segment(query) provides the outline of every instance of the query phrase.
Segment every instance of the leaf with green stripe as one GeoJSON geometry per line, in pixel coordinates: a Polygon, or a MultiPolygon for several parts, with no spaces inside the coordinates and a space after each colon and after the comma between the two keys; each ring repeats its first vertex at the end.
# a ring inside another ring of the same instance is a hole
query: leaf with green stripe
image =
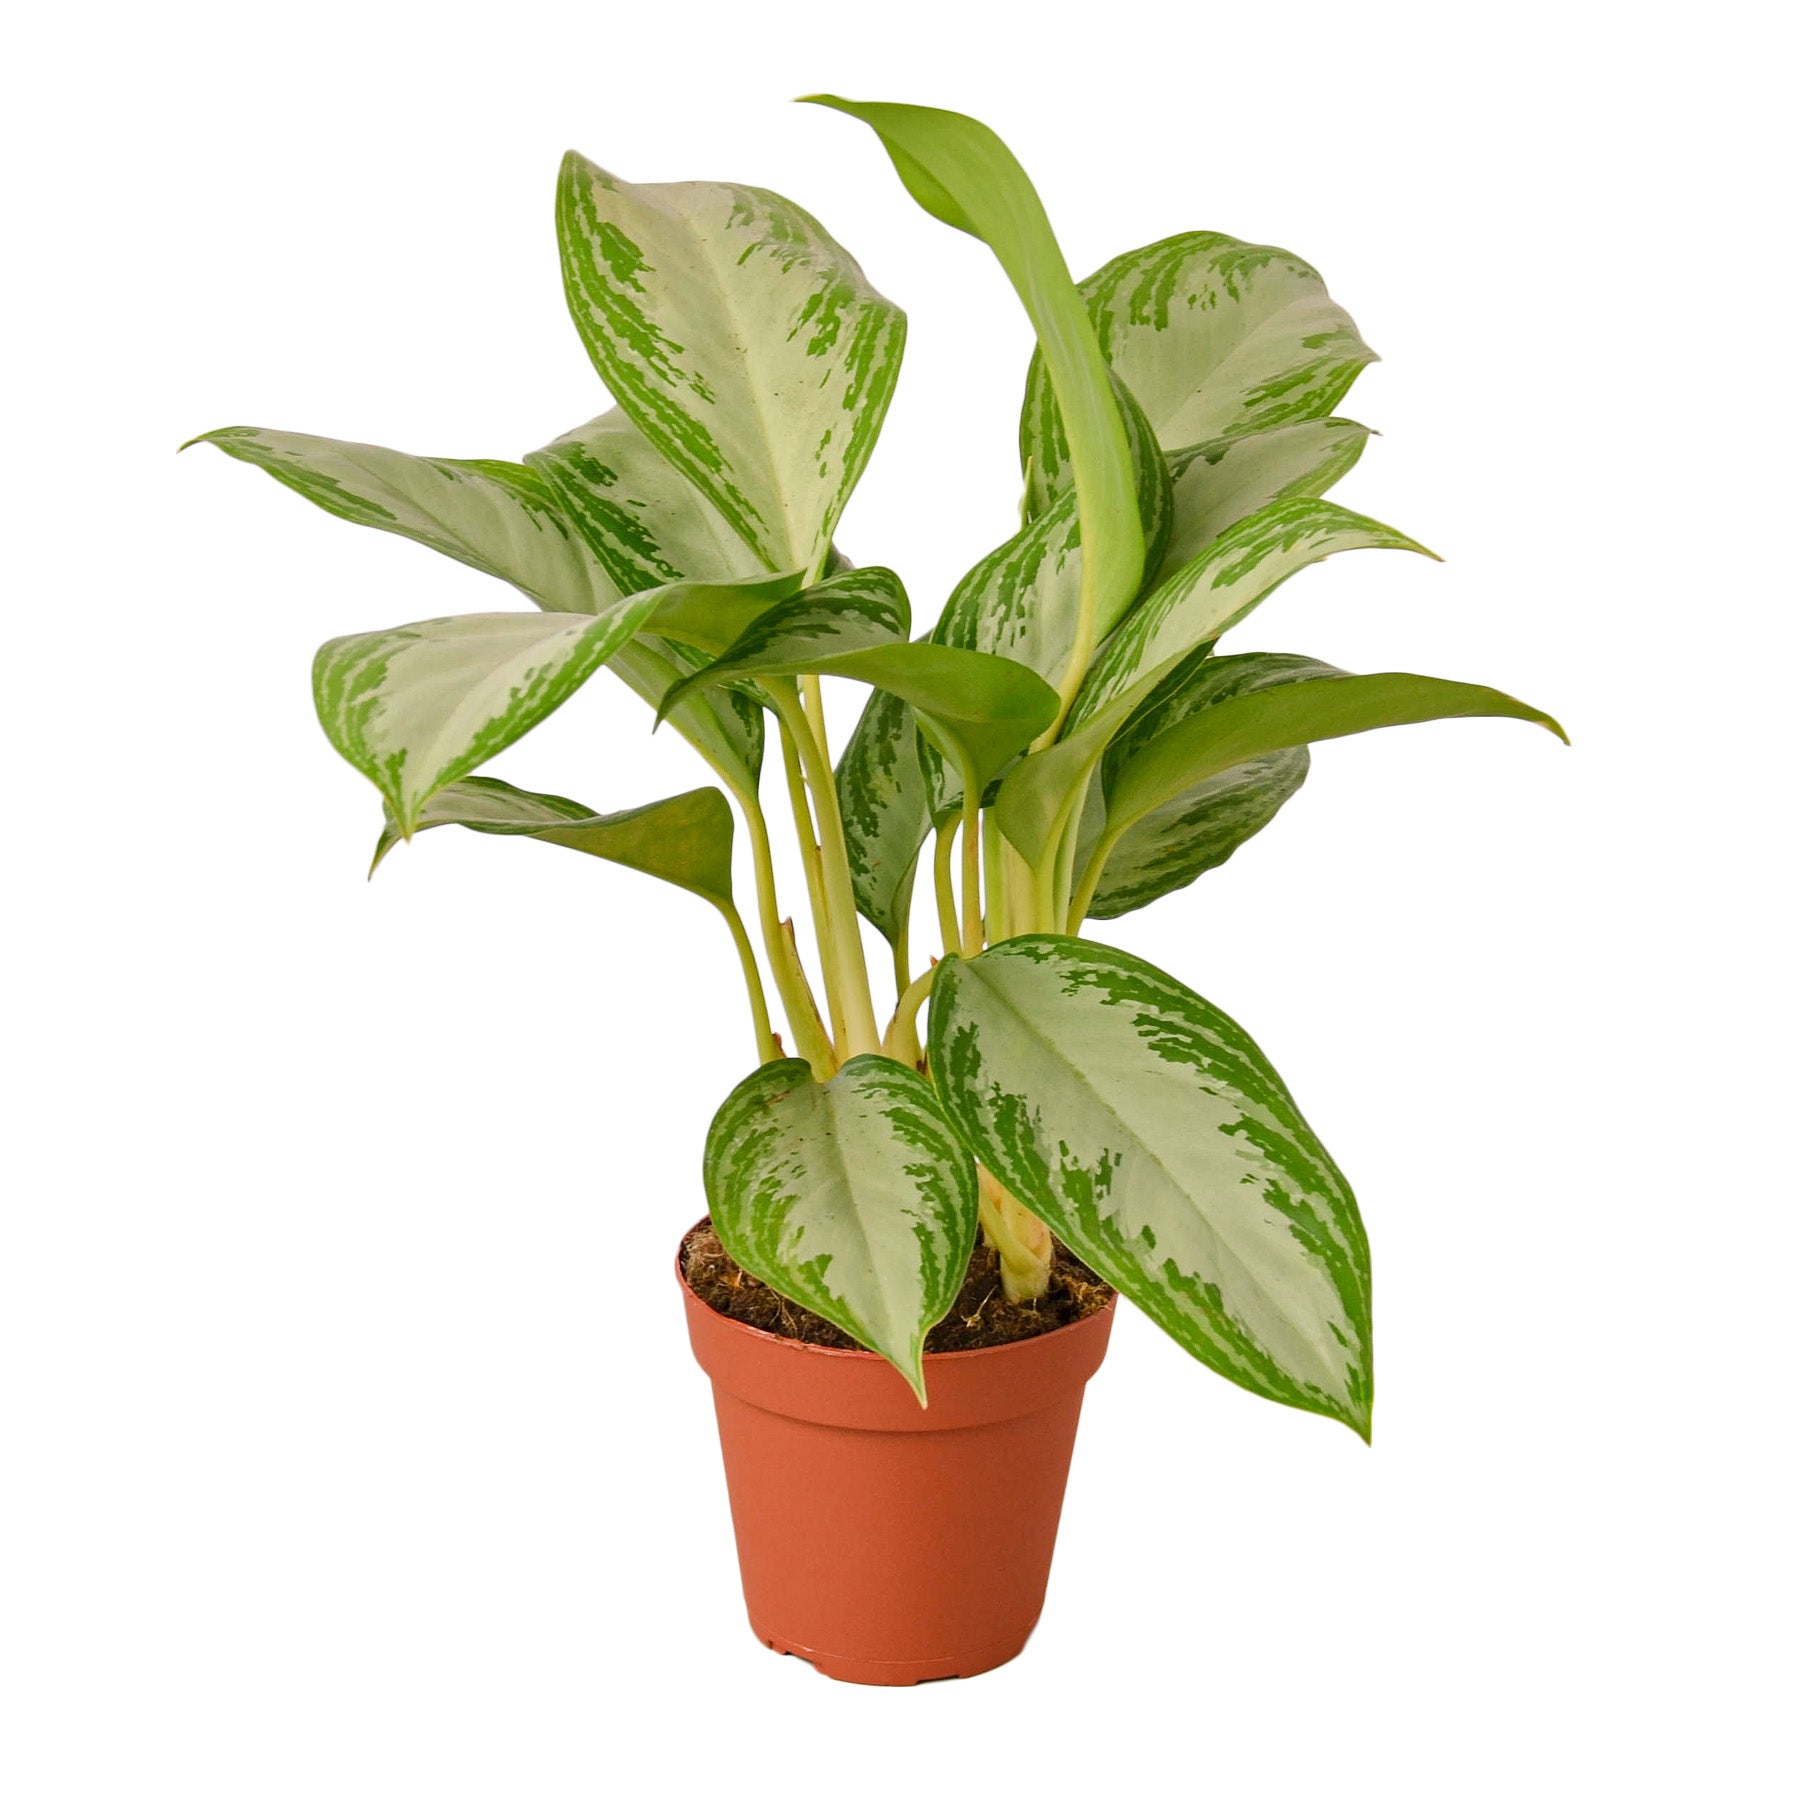
{"type": "Polygon", "coordinates": [[[838,762],[835,779],[856,906],[891,945],[897,942],[907,926],[918,856],[930,826],[926,785],[919,757],[918,725],[911,708],[900,697],[877,688],[871,695],[838,762]]]}
{"type": "Polygon", "coordinates": [[[1303,497],[1273,503],[1237,522],[1150,592],[1103,645],[1069,713],[1068,728],[1072,732],[1126,693],[1146,694],[1172,663],[1239,622],[1289,576],[1336,553],[1367,548],[1399,549],[1431,556],[1426,548],[1392,528],[1321,499],[1303,497]]]}
{"type": "Polygon", "coordinates": [[[910,623],[910,608],[904,588],[892,570],[873,568],[846,571],[756,613],[732,642],[718,646],[716,658],[672,689],[664,702],[665,709],[696,689],[754,676],[827,671],[844,656],[874,646],[904,643],[910,623]]]}
{"type": "MultiPolygon", "coordinates": [[[[717,788],[705,787],[642,806],[604,815],[564,797],[527,791],[490,777],[471,777],[453,783],[427,801],[415,828],[416,833],[453,823],[481,833],[532,838],[629,867],[691,891],[721,908],[732,907],[731,862],[733,819],[729,804],[717,788]]],[[[402,835],[390,815],[377,844],[371,875],[402,835]]]]}
{"type": "Polygon", "coordinates": [[[807,98],[860,119],[878,133],[904,185],[926,212],[988,244],[1020,297],[1037,335],[1041,364],[1059,405],[1084,549],[1079,617],[1072,659],[1079,673],[1108,624],[1127,609],[1144,575],[1145,541],[1128,428],[1090,319],[1033,185],[1009,149],[988,127],[961,114],[937,109],[815,95],[807,98]]]}
{"type": "Polygon", "coordinates": [[[1205,772],[1135,818],[1110,815],[1103,800],[1133,758],[1194,714],[1227,699],[1271,685],[1339,676],[1343,671],[1308,657],[1262,653],[1216,657],[1205,645],[1170,674],[1107,747],[1096,791],[1103,803],[1089,809],[1075,861],[1079,890],[1091,890],[1085,915],[1108,919],[1136,910],[1223,864],[1241,845],[1266,826],[1305,781],[1310,755],[1303,744],[1258,754],[1221,771],[1205,772]]]}
{"type": "Polygon", "coordinates": [[[526,465],[539,474],[622,596],[687,578],[712,579],[755,576],[764,565],[692,483],[652,447],[624,412],[615,408],[525,457],[526,465]]]}
{"type": "MultiPolygon", "coordinates": [[[[934,642],[1004,656],[1031,667],[1054,686],[1062,681],[1081,631],[1082,571],[1081,525],[1072,488],[1007,542],[978,562],[956,586],[931,635],[934,642]]],[[[1159,558],[1171,532],[1174,502],[1169,466],[1128,394],[1119,395],[1131,435],[1148,558],[1159,558]]],[[[1096,615],[1096,639],[1115,627],[1133,596],[1126,595],[1123,602],[1096,615]]]]}
{"type": "Polygon", "coordinates": [[[794,1058],[766,1064],[732,1091],[711,1124],[703,1171],[712,1222],[727,1250],[740,1265],[790,1299],[832,1322],[899,1370],[924,1405],[923,1346],[928,1330],[947,1312],[964,1280],[975,1240],[978,1201],[974,1163],[945,1120],[929,1082],[884,1056],[852,1057],[828,1083],[816,1083],[806,1062],[794,1058]]]}
{"type": "Polygon", "coordinates": [[[604,664],[629,647],[637,633],[675,625],[698,638],[717,638],[742,612],[791,586],[791,577],[766,577],[750,584],[677,583],[616,602],[601,615],[489,614],[453,616],[332,640],[316,654],[313,673],[316,710],[328,736],[341,755],[376,785],[403,836],[411,835],[430,796],[479,767],[547,717],[604,664]],[[726,626],[707,627],[708,609],[715,609],[726,626]]]}
{"type": "Polygon", "coordinates": [[[1347,419],[1327,418],[1217,439],[1172,453],[1168,459],[1172,480],[1172,525],[1156,578],[1157,583],[1209,547],[1225,530],[1274,502],[1323,495],[1356,464],[1370,435],[1368,429],[1347,419]]]}
{"type": "Polygon", "coordinates": [[[765,731],[762,706],[729,689],[689,695],[664,708],[670,688],[712,660],[705,652],[642,632],[610,657],[607,667],[691,744],[734,793],[746,802],[756,794],[764,750],[765,731]]]}
{"type": "Polygon", "coordinates": [[[1133,955],[1070,937],[1032,936],[1010,940],[967,962],[948,958],[939,965],[930,1005],[929,1060],[944,1107],[964,1142],[1009,1191],[1195,1357],[1254,1393],[1339,1420],[1368,1437],[1373,1397],[1368,1244],[1351,1190],[1260,1050],[1232,1020],[1183,985],[1133,955]]]}
{"type": "MultiPolygon", "coordinates": [[[[1312,267],[1287,251],[1210,232],[1189,232],[1120,255],[1079,285],[1103,356],[1135,395],[1166,451],[1326,415],[1341,401],[1360,370],[1377,359],[1312,267]]],[[[1028,478],[1031,511],[1041,510],[1071,478],[1071,455],[1050,370],[1034,358],[1021,423],[1021,456],[1028,478]]]]}
{"type": "Polygon", "coordinates": [[[566,296],[576,327],[608,391],[653,448],[702,493],[733,533],[770,568],[822,569],[833,528],[871,453],[898,375],[905,330],[903,314],[870,287],[857,264],[806,211],[768,190],[722,183],[627,184],[571,151],[564,161],[558,189],[557,218],[566,296]]]}
{"type": "Polygon", "coordinates": [[[259,468],[335,517],[402,536],[515,586],[548,611],[593,614],[619,596],[565,514],[544,478],[531,468],[512,463],[418,457],[376,446],[250,427],[230,427],[190,440],[213,445],[232,457],[259,468]]]}

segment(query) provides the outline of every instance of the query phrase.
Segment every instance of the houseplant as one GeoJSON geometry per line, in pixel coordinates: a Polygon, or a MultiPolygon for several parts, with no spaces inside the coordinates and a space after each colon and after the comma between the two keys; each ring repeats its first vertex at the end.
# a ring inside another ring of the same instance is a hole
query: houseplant
{"type": "Polygon", "coordinates": [[[615,408],[518,462],[436,460],[283,432],[227,427],[204,438],[341,517],[409,537],[513,584],[539,608],[428,620],[328,642],[313,668],[318,715],[335,748],[376,785],[386,810],[375,863],[399,841],[444,824],[539,840],[631,866],[687,889],[719,912],[739,956],[758,1063],[720,1106],[703,1157],[711,1224],[735,1268],[863,1349],[824,1348],[734,1324],[686,1286],[695,1346],[719,1388],[733,1492],[753,1621],[764,1638],[863,1681],[973,1672],[1017,1651],[1039,1604],[1082,1384],[1100,1359],[1109,1310],[997,1350],[925,1355],[981,1244],[999,1270],[998,1308],[1028,1315],[1050,1288],[1060,1240],[1199,1359],[1254,1392],[1369,1433],[1372,1401],[1368,1249],[1351,1191],[1251,1038],[1181,981],[1079,932],[1185,886],[1265,826],[1305,778],[1309,743],[1384,726],[1478,714],[1557,724],[1496,690],[1402,673],[1352,675],[1300,655],[1220,654],[1217,642],[1291,574],[1342,549],[1422,547],[1321,497],[1356,460],[1368,433],[1333,411],[1372,354],[1312,268],[1284,251],[1194,231],[1121,255],[1077,287],[1026,175],[990,130],[952,112],[823,100],[873,126],[919,204],[992,249],[1037,331],[1022,417],[1022,528],[971,570],[921,637],[896,574],[847,562],[832,535],[877,436],[899,369],[905,322],[815,219],[771,192],[703,182],[633,187],[571,154],[556,197],[567,302],[615,408]],[[475,773],[608,666],[701,754],[720,784],[613,814],[475,773]],[[819,965],[809,972],[778,896],[762,792],[766,741],[797,833],[819,965]],[[820,697],[825,675],[866,684],[868,705],[834,769],[820,697]],[[732,887],[734,807],[748,838],[761,962],[732,887]],[[935,904],[942,956],[918,968],[909,943],[915,881],[935,904]],[[890,946],[892,1005],[877,1006],[858,915],[890,946]],[[1020,1560],[1008,1525],[971,1544],[969,1518],[1031,1513],[1033,1546],[1020,1560]],[[925,1596],[910,1619],[868,1624],[899,1588],[925,1596]],[[979,1439],[991,1448],[984,1472],[956,1458],[979,1439]],[[786,1025],[776,1033],[764,964],[786,1025]]]}

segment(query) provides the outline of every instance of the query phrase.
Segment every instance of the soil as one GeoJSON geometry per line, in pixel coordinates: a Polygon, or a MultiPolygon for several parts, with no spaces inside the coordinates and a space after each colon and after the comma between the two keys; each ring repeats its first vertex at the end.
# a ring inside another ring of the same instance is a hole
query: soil
{"type": "MultiPolygon", "coordinates": [[[[925,1347],[928,1354],[990,1347],[1022,1340],[1086,1318],[1105,1306],[1115,1291],[1059,1243],[1047,1293],[1036,1301],[1014,1304],[1002,1292],[997,1256],[984,1242],[978,1242],[963,1287],[947,1315],[929,1332],[925,1347]]],[[[859,1345],[835,1325],[790,1301],[733,1262],[707,1220],[683,1241],[682,1269],[690,1289],[715,1312],[780,1337],[829,1348],[857,1349],[859,1345]]]]}

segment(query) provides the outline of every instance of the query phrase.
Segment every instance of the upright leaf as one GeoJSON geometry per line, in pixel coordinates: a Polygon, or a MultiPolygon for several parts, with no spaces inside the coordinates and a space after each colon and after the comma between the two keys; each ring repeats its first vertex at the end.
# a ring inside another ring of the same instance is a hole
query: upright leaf
{"type": "Polygon", "coordinates": [[[1182,984],[1125,952],[1071,938],[1034,936],[1010,940],[967,962],[947,958],[939,967],[930,1007],[930,1064],[946,1110],[965,1143],[1013,1194],[1196,1357],[1252,1392],[1345,1422],[1366,1439],[1373,1405],[1368,1245],[1351,1190],[1260,1051],[1234,1022],[1182,984]]]}
{"type": "Polygon", "coordinates": [[[568,305],[591,358],[615,400],[657,452],[702,493],[734,533],[770,568],[822,568],[832,529],[873,448],[897,377],[904,336],[904,315],[870,287],[854,260],[803,209],[764,189],[705,182],[632,185],[572,152],[563,161],[556,214],[568,305]]]}
{"type": "Polygon", "coordinates": [[[837,765],[836,786],[857,910],[892,944],[897,942],[907,922],[918,856],[929,827],[925,782],[918,755],[918,727],[912,709],[897,696],[880,689],[873,691],[837,765]]]}
{"type": "Polygon", "coordinates": [[[259,468],[337,518],[400,535],[515,586],[548,611],[593,614],[619,596],[606,574],[565,516],[546,481],[532,469],[511,463],[416,457],[381,447],[249,427],[230,427],[190,441],[215,445],[231,457],[259,468]]]}
{"type": "Polygon", "coordinates": [[[852,1058],[828,1083],[816,1083],[806,1062],[793,1059],[766,1064],[734,1089],[714,1118],[705,1147],[705,1183],[713,1224],[734,1260],[786,1297],[811,1309],[896,1366],[924,1405],[923,1347],[926,1334],[956,1299],[973,1249],[978,1215],[974,1165],[943,1117],[929,1083],[897,1062],[871,1055],[852,1058]]]}
{"type": "Polygon", "coordinates": [[[1084,558],[1083,624],[1076,659],[1083,667],[1091,647],[1130,603],[1144,573],[1145,543],[1128,428],[1092,326],[1035,189],[1011,152],[989,128],[962,114],[917,106],[854,102],[822,95],[808,98],[861,119],[879,134],[907,190],[934,217],[981,240],[993,251],[1031,318],[1048,382],[1057,396],[1078,503],[1084,558]]]}
{"type": "MultiPolygon", "coordinates": [[[[415,831],[456,824],[481,833],[532,838],[630,867],[688,890],[724,909],[734,904],[731,881],[732,815],[728,802],[716,788],[707,787],[606,816],[562,796],[529,792],[490,777],[469,777],[441,790],[425,804],[415,831]]],[[[377,845],[370,873],[402,837],[396,822],[389,816],[377,845]]]]}
{"type": "Polygon", "coordinates": [[[687,578],[708,579],[751,577],[764,567],[758,557],[732,530],[699,490],[653,447],[622,410],[615,408],[525,457],[526,465],[539,474],[622,596],[687,578]]]}
{"type": "MultiPolygon", "coordinates": [[[[1103,357],[1136,396],[1166,450],[1327,415],[1336,407],[1361,369],[1376,360],[1347,313],[1331,301],[1317,272],[1289,252],[1208,232],[1189,232],[1120,255],[1080,285],[1103,357]]],[[[1071,479],[1069,441],[1050,370],[1034,360],[1021,423],[1021,457],[1031,482],[1031,508],[1038,511],[1071,479]]]]}

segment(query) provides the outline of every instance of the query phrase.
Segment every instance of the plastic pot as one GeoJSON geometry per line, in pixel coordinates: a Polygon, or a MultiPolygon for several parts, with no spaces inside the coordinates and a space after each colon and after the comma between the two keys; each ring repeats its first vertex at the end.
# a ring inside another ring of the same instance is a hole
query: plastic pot
{"type": "Polygon", "coordinates": [[[801,1657],[835,1680],[899,1686],[986,1671],[1019,1654],[1041,1612],[1085,1385],[1104,1357],[1117,1299],[1084,1320],[1005,1346],[926,1356],[928,1407],[922,1410],[898,1372],[872,1353],[805,1346],[714,1313],[681,1282],[695,1357],[711,1379],[746,1603],[753,1632],[770,1648],[801,1657]]]}

